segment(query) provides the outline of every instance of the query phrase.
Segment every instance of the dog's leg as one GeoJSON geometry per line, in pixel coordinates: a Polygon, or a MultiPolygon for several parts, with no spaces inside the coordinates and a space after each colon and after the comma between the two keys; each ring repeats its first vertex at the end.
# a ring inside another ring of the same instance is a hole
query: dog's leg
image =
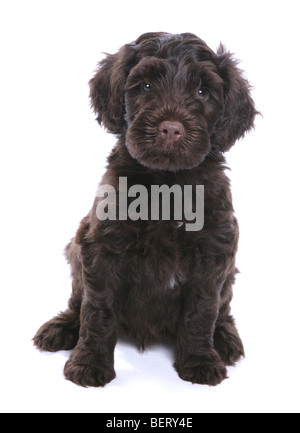
{"type": "Polygon", "coordinates": [[[202,277],[198,284],[195,280],[190,288],[186,287],[185,292],[186,298],[184,307],[185,311],[179,327],[177,343],[177,350],[175,367],[180,377],[184,380],[199,384],[216,385],[222,382],[227,376],[226,368],[218,353],[213,346],[213,338],[215,330],[215,326],[219,311],[219,292],[216,285],[211,281],[202,277]]]}
{"type": "Polygon", "coordinates": [[[104,299],[95,302],[95,297],[87,296],[82,306],[81,317],[80,338],[70,358],[66,364],[64,371],[66,379],[84,387],[91,386],[98,387],[103,386],[110,382],[115,377],[114,364],[114,350],[117,339],[116,327],[113,318],[113,314],[104,299]]]}
{"type": "Polygon", "coordinates": [[[217,324],[214,337],[214,346],[223,361],[227,365],[232,366],[243,357],[245,356],[243,344],[239,335],[232,316],[228,315],[217,321],[217,324]]]}
{"type": "Polygon", "coordinates": [[[71,350],[76,346],[79,336],[79,312],[69,309],[68,309],[44,324],[37,332],[33,339],[34,345],[39,349],[50,352],[55,352],[61,350],[71,350]]]}
{"type": "Polygon", "coordinates": [[[71,242],[66,249],[67,258],[71,265],[72,271],[72,294],[68,304],[68,309],[44,324],[37,332],[33,339],[35,346],[44,351],[55,352],[61,350],[72,350],[76,345],[79,337],[80,319],[80,311],[81,307],[83,286],[82,279],[82,268],[81,263],[78,257],[79,246],[71,242]]]}
{"type": "Polygon", "coordinates": [[[73,281],[73,292],[70,300],[69,301],[69,308],[44,324],[36,333],[33,339],[34,345],[41,350],[51,352],[55,352],[61,350],[72,350],[76,345],[79,337],[80,319],[80,312],[81,298],[76,297],[73,295],[79,291],[74,287],[77,283],[73,281]]]}
{"type": "Polygon", "coordinates": [[[230,314],[230,303],[232,296],[232,287],[235,277],[235,272],[226,279],[221,295],[221,298],[225,298],[226,300],[220,309],[219,315],[216,326],[214,337],[214,346],[223,361],[227,365],[234,365],[240,358],[245,356],[243,344],[235,325],[233,317],[230,314]]]}
{"type": "Polygon", "coordinates": [[[84,293],[80,316],[80,329],[78,342],[64,369],[66,379],[84,387],[89,386],[99,387],[103,386],[109,382],[115,377],[114,364],[114,350],[117,340],[117,322],[113,307],[113,295],[111,285],[109,282],[110,275],[104,265],[99,261],[95,264],[91,258],[96,257],[95,251],[89,250],[89,248],[93,249],[93,246],[86,246],[83,255],[87,260],[83,260],[83,277],[84,293]]]}

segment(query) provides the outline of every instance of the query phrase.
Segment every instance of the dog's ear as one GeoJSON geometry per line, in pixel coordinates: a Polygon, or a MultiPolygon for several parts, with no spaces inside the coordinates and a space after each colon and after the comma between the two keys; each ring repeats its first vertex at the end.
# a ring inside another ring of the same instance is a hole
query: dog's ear
{"type": "Polygon", "coordinates": [[[253,128],[255,115],[258,114],[250,94],[250,87],[248,81],[243,77],[243,73],[237,66],[237,62],[233,60],[231,54],[227,52],[222,44],[221,44],[217,52],[218,60],[219,73],[224,82],[224,101],[225,99],[224,111],[217,128],[214,138],[214,143],[218,145],[222,151],[226,151],[230,149],[237,139],[242,138],[245,133],[253,128]]]}
{"type": "Polygon", "coordinates": [[[126,126],[124,118],[124,86],[135,56],[134,44],[128,44],[121,48],[117,54],[109,55],[99,63],[95,76],[90,81],[90,93],[91,105],[97,116],[97,121],[105,127],[110,132],[116,134],[120,134],[126,126]]]}

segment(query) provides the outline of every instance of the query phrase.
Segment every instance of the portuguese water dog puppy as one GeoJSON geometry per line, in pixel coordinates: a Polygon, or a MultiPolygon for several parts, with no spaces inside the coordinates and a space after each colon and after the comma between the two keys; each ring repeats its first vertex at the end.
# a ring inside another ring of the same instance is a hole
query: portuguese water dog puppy
{"type": "Polygon", "coordinates": [[[226,366],[235,364],[244,354],[244,348],[230,312],[232,289],[236,272],[235,261],[238,239],[238,225],[234,214],[229,180],[224,172],[226,168],[224,153],[253,126],[257,112],[249,91],[249,85],[229,53],[221,44],[216,54],[203,41],[193,34],[145,33],[135,41],[122,47],[116,54],[107,56],[100,64],[90,83],[90,99],[99,123],[119,138],[108,159],[108,164],[92,208],[82,221],[75,236],[66,248],[66,257],[71,266],[72,278],[72,293],[67,310],[43,325],[34,337],[34,344],[40,349],[51,352],[74,349],[63,370],[67,379],[81,386],[103,386],[115,378],[114,350],[119,335],[125,335],[134,338],[140,348],[155,341],[172,340],[176,346],[174,366],[181,379],[194,383],[216,385],[227,377],[226,366]],[[190,207],[179,219],[177,211],[185,197],[176,195],[178,188],[184,193],[192,193],[190,207]],[[169,192],[162,201],[150,203],[154,186],[167,188],[169,192]],[[203,220],[192,226],[190,215],[197,217],[197,203],[203,206],[203,220]],[[169,217],[161,214],[169,198],[169,217]],[[107,186],[106,194],[100,189],[107,186]]]}

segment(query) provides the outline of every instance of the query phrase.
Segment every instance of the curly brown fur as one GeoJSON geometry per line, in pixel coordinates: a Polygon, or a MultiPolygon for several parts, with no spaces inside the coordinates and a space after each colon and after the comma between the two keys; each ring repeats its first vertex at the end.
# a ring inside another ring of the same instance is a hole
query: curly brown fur
{"type": "Polygon", "coordinates": [[[103,386],[114,378],[114,349],[119,335],[124,333],[135,338],[139,347],[157,340],[168,338],[176,342],[175,368],[182,379],[195,383],[216,385],[227,377],[226,365],[232,365],[244,355],[244,349],[230,312],[230,304],[236,271],[235,261],[238,239],[238,227],[233,209],[229,181],[225,173],[225,160],[223,154],[252,127],[257,112],[249,92],[249,85],[229,53],[221,45],[216,54],[200,39],[192,34],[147,33],[103,60],[90,84],[91,101],[99,123],[118,136],[118,141],[108,160],[108,168],[100,184],[113,185],[118,193],[119,177],[127,177],[128,187],[138,184],[146,187],[149,192],[152,185],[205,185],[205,223],[201,231],[188,231],[176,221],[112,220],[99,221],[95,212],[100,199],[96,198],[89,214],[82,220],[76,235],[66,249],[66,255],[72,269],[73,287],[68,309],[42,326],[34,338],[35,345],[42,350],[52,351],[75,348],[65,367],[66,378],[82,386],[103,386]]]}

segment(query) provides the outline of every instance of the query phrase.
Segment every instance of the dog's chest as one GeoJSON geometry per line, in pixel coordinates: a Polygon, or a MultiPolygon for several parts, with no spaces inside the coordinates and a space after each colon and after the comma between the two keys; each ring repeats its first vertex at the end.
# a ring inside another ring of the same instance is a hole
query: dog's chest
{"type": "Polygon", "coordinates": [[[134,289],[149,293],[153,293],[169,291],[174,291],[178,287],[182,285],[186,279],[186,273],[187,253],[184,242],[182,227],[177,224],[158,224],[142,228],[131,245],[131,248],[121,254],[120,261],[122,264],[124,278],[134,289]]]}

